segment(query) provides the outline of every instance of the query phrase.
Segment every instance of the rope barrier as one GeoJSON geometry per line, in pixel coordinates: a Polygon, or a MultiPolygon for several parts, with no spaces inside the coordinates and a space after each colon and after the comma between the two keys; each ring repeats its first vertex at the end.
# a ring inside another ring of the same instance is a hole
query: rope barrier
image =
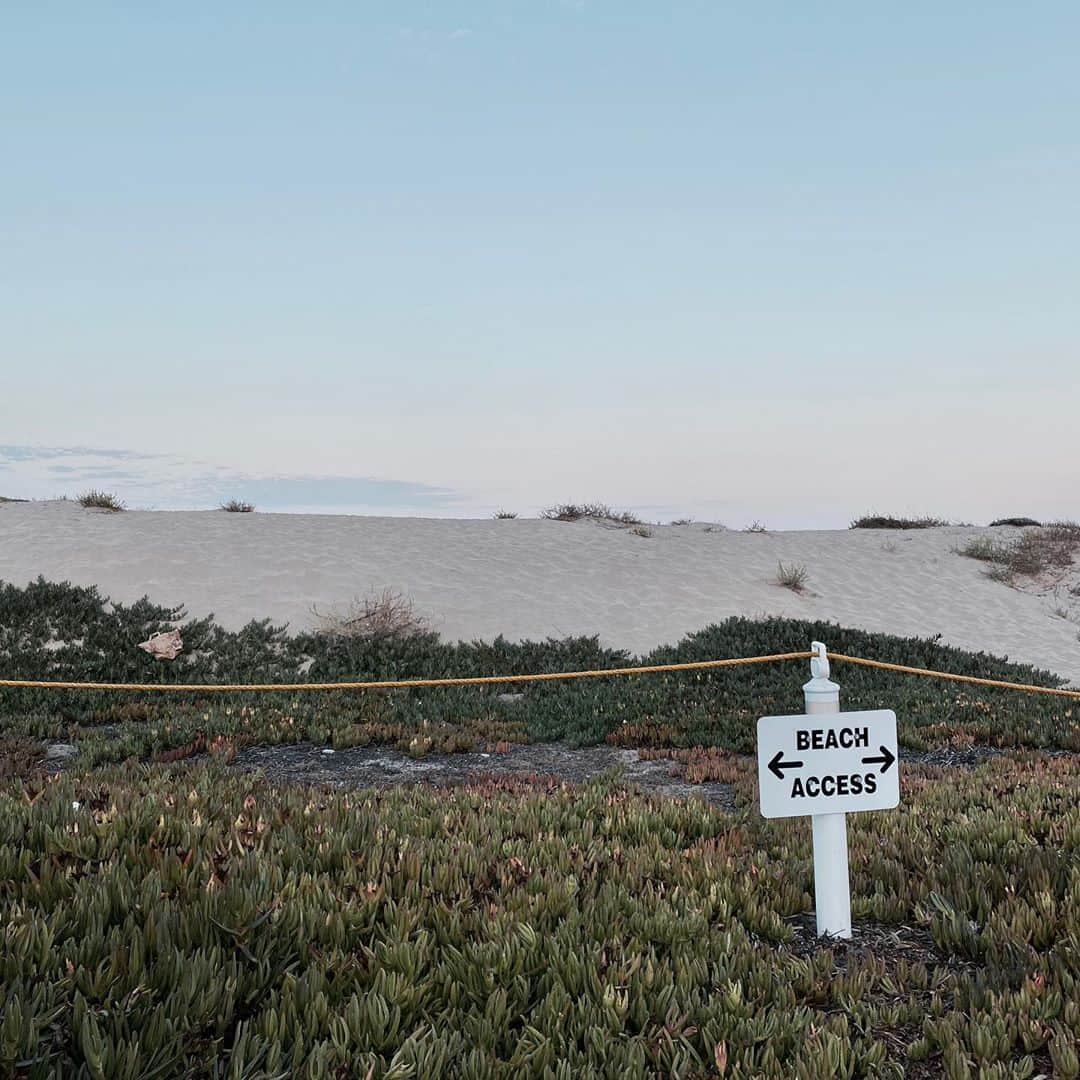
{"type": "Polygon", "coordinates": [[[828,656],[830,661],[839,661],[863,666],[909,674],[933,677],[949,681],[1059,696],[1074,699],[1080,699],[1080,690],[1040,686],[1036,684],[1015,683],[1007,681],[977,677],[879,661],[829,651],[828,656]]]}
{"type": "MultiPolygon", "coordinates": [[[[425,688],[451,686],[474,686],[599,678],[713,669],[814,658],[817,654],[809,650],[767,655],[681,663],[577,671],[466,677],[312,683],[216,684],[83,682],[17,679],[0,679],[0,688],[23,688],[57,690],[88,690],[181,693],[290,692],[425,688]]],[[[1080,689],[1056,688],[945,672],[830,652],[828,659],[868,667],[962,683],[1048,695],[1080,700],[1080,689]]]]}
{"type": "Polygon", "coordinates": [[[197,684],[165,683],[155,684],[53,681],[45,680],[0,679],[0,688],[21,688],[158,692],[216,693],[223,692],[290,692],[414,688],[538,682],[635,675],[668,672],[702,670],[812,658],[814,654],[807,650],[795,652],[738,658],[644,666],[550,673],[400,680],[383,680],[352,682],[243,684],[197,684]]]}

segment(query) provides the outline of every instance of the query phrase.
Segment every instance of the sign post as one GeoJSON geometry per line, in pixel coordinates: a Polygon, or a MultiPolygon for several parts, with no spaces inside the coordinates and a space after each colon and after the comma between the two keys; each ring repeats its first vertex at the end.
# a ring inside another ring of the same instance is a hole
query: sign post
{"type": "MultiPolygon", "coordinates": [[[[844,939],[851,939],[850,886],[846,823],[846,812],[812,815],[812,831],[815,889],[815,911],[818,936],[829,935],[844,939]]],[[[803,686],[806,714],[813,715],[840,713],[839,685],[829,680],[829,666],[825,646],[820,643],[812,643],[812,649],[817,654],[811,661],[811,679],[803,686]]]]}
{"type": "Polygon", "coordinates": [[[766,817],[812,816],[812,824],[817,935],[848,939],[852,937],[846,813],[895,808],[899,802],[896,719],[891,709],[841,713],[839,707],[839,686],[829,680],[829,665],[824,644],[814,641],[810,681],[803,686],[807,713],[802,716],[764,717],[758,721],[758,764],[761,813],[766,817]]]}

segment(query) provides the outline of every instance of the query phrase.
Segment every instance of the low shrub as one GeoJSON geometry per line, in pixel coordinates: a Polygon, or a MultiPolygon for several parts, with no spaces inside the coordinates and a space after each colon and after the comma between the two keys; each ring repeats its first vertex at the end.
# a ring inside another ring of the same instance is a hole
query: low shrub
{"type": "Polygon", "coordinates": [[[629,511],[616,511],[606,504],[598,503],[575,504],[571,503],[564,503],[543,510],[540,516],[544,519],[570,522],[588,519],[610,522],[621,525],[639,525],[644,524],[641,519],[629,511]]]}
{"type": "Polygon", "coordinates": [[[242,501],[235,499],[230,499],[219,506],[220,510],[232,513],[249,513],[254,512],[256,508],[253,503],[242,501]]]}
{"type": "Polygon", "coordinates": [[[317,622],[316,634],[334,637],[367,638],[389,638],[415,636],[429,631],[428,623],[416,613],[414,602],[408,597],[392,589],[386,588],[379,593],[352,600],[344,612],[321,612],[315,607],[311,608],[317,622]]]}
{"type": "Polygon", "coordinates": [[[1052,570],[1064,570],[1072,566],[1076,554],[1080,547],[1080,524],[1065,521],[1027,529],[1019,536],[1009,541],[1000,541],[984,536],[974,537],[957,550],[958,554],[991,564],[988,574],[996,580],[1011,582],[1017,577],[1033,577],[1052,570]]]}
{"type": "Polygon", "coordinates": [[[1041,528],[1047,535],[1056,540],[1075,540],[1080,538],[1080,522],[1073,520],[1059,520],[1052,522],[1045,523],[1041,528]]]}
{"type": "Polygon", "coordinates": [[[82,507],[106,510],[113,512],[119,512],[125,510],[125,505],[116,495],[96,490],[90,490],[77,496],[77,501],[82,507]]]}
{"type": "Polygon", "coordinates": [[[883,515],[864,515],[852,521],[849,529],[894,529],[903,530],[932,528],[948,526],[950,523],[946,520],[930,516],[918,517],[898,517],[883,515]]]}
{"type": "Polygon", "coordinates": [[[990,527],[1010,526],[1015,527],[1041,527],[1041,522],[1029,517],[1010,517],[1008,518],[1001,518],[990,522],[990,527]]]}
{"type": "Polygon", "coordinates": [[[808,576],[805,566],[796,563],[786,564],[779,562],[776,579],[776,583],[793,591],[800,592],[804,590],[808,576]]]}
{"type": "Polygon", "coordinates": [[[963,545],[955,549],[956,553],[967,557],[986,562],[993,562],[1004,561],[1004,553],[1008,546],[993,538],[985,536],[977,536],[971,538],[963,545]]]}

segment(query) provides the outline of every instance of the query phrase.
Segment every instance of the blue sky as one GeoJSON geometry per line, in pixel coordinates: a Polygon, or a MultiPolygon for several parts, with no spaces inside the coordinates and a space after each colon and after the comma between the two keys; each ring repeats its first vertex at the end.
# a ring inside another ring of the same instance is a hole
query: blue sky
{"type": "Polygon", "coordinates": [[[645,4],[533,0],[519,3],[26,4],[0,15],[0,442],[22,450],[0,459],[0,494],[51,495],[65,489],[53,452],[127,453],[133,479],[112,478],[142,505],[189,505],[212,475],[263,489],[267,506],[480,515],[501,504],[526,512],[559,499],[598,499],[664,514],[791,527],[842,524],[862,510],[933,512],[977,520],[998,514],[1075,515],[1080,384],[1080,82],[1075,61],[1080,9],[1064,4],[645,4]]]}

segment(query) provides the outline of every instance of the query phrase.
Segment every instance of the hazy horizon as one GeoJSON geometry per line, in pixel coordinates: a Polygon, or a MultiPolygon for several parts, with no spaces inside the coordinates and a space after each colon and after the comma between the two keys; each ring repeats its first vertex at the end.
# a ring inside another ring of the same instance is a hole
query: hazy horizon
{"type": "Polygon", "coordinates": [[[118,496],[131,509],[168,510],[213,509],[232,498],[252,502],[261,512],[406,516],[442,518],[489,518],[498,510],[514,511],[524,518],[537,516],[543,509],[561,502],[605,501],[615,509],[629,509],[652,523],[687,518],[737,529],[759,523],[773,530],[846,528],[852,519],[866,513],[940,517],[954,523],[986,524],[997,517],[1030,516],[1046,520],[1078,517],[1073,499],[1063,499],[1060,506],[1037,505],[1030,499],[1002,497],[973,513],[958,512],[959,499],[949,507],[870,505],[847,508],[803,494],[786,502],[761,499],[755,504],[707,497],[682,503],[640,500],[612,500],[599,493],[578,492],[538,499],[525,493],[499,500],[488,493],[374,478],[256,474],[208,463],[114,449],[96,451],[86,448],[0,446],[0,497],[41,501],[73,497],[86,490],[105,490],[118,496]]]}

